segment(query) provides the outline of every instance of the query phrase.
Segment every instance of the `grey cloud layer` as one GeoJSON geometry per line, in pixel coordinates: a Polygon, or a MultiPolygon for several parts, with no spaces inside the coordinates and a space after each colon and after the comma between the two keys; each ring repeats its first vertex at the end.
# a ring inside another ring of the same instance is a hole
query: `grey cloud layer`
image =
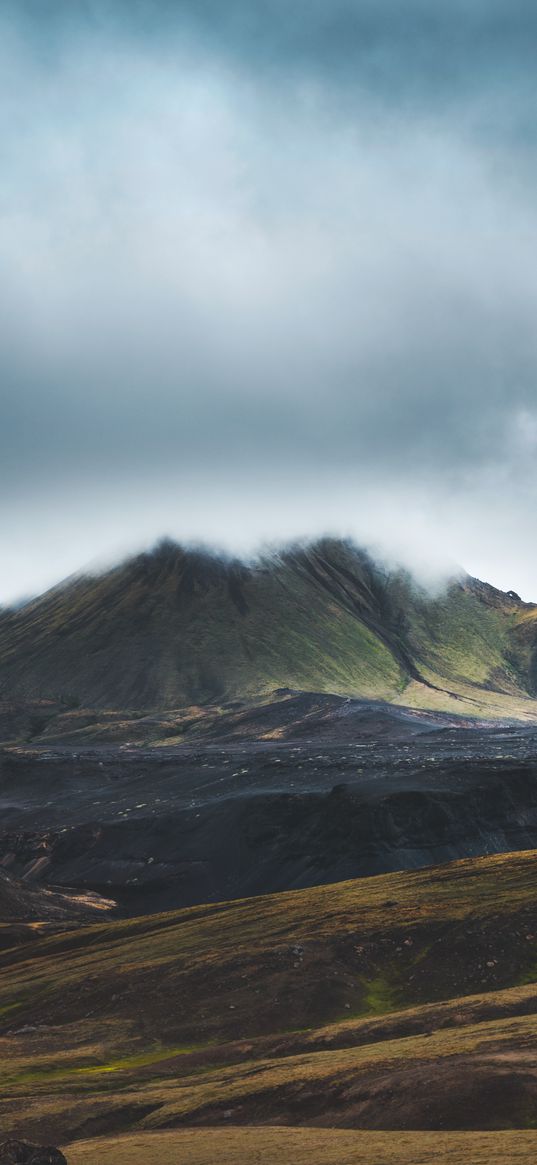
{"type": "Polygon", "coordinates": [[[76,7],[68,0],[17,0],[5,10],[13,12],[41,59],[51,59],[78,38],[116,35],[130,44],[142,40],[149,50],[167,44],[172,53],[177,45],[174,38],[189,35],[219,55],[225,54],[249,69],[312,70],[325,80],[362,87],[379,88],[386,101],[399,87],[417,95],[429,87],[435,99],[442,99],[446,92],[458,100],[467,90],[478,90],[487,79],[496,87],[533,81],[533,41],[537,28],[537,14],[530,0],[457,0],[432,5],[428,0],[332,0],[255,0],[144,0],[80,0],[76,7]]]}
{"type": "MultiPolygon", "coordinates": [[[[22,541],[50,528],[63,548],[59,559],[35,563],[36,587],[114,545],[168,533],[215,537],[230,545],[332,527],[390,546],[406,521],[410,557],[462,557],[479,530],[478,565],[499,577],[502,567],[487,514],[496,482],[505,536],[535,506],[537,430],[537,295],[534,127],[536,11],[523,3],[366,3],[362,0],[147,3],[51,3],[4,9],[0,93],[3,151],[0,188],[0,336],[5,397],[0,452],[5,541],[13,545],[4,593],[34,589],[22,541]],[[92,517],[92,499],[104,495],[115,517],[104,535],[101,502],[92,517]],[[148,497],[153,517],[140,515],[148,497]]],[[[513,566],[530,588],[537,564],[526,546],[515,544],[513,566]]]]}

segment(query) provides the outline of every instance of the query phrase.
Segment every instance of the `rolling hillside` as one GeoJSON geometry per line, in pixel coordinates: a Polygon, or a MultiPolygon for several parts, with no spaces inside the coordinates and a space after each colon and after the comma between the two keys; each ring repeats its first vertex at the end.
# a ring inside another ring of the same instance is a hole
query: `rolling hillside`
{"type": "Polygon", "coordinates": [[[0,683],[4,701],[53,699],[65,707],[142,712],[256,699],[279,689],[345,695],[461,714],[537,718],[536,687],[537,608],[466,576],[452,583],[442,595],[432,598],[403,573],[389,573],[350,543],[325,540],[307,548],[290,550],[250,564],[227,560],[167,543],[98,577],[83,577],[67,582],[17,611],[4,611],[0,616],[0,683]]]}
{"type": "Polygon", "coordinates": [[[277,1165],[292,1161],[294,1165],[425,1165],[429,1162],[442,1165],[533,1165],[537,1148],[537,1132],[528,1131],[448,1133],[359,1132],[352,1130],[264,1126],[260,1128],[207,1129],[131,1135],[79,1142],[68,1147],[69,1165],[94,1165],[96,1152],[100,1165],[179,1165],[243,1165],[247,1164],[277,1165]]]}
{"type": "MultiPolygon", "coordinates": [[[[91,925],[0,952],[0,1048],[4,1064],[0,1124],[7,1134],[54,1142],[131,1133],[140,1152],[125,1159],[143,1162],[144,1135],[179,1129],[210,1128],[216,1161],[219,1129],[232,1161],[232,1127],[264,1126],[271,1144],[273,1126],[320,1128],[319,1161],[330,1160],[328,1138],[332,1129],[371,1130],[379,1159],[390,1160],[390,1131],[421,1136],[426,1129],[461,1134],[488,1130],[493,1161],[494,1132],[505,1149],[509,1130],[517,1129],[521,1157],[525,1130],[534,1150],[537,1115],[536,852],[532,851],[231,903],[208,905],[156,916],[91,925]]],[[[206,1161],[192,1136],[183,1160],[206,1161]]],[[[72,1161],[85,1159],[75,1146],[72,1161]]]]}

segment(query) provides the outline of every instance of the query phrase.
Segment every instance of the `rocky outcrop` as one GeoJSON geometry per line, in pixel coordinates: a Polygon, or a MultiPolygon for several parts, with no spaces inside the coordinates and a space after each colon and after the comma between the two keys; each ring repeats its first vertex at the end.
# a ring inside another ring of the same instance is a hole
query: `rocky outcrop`
{"type": "Polygon", "coordinates": [[[9,1140],[0,1145],[0,1165],[67,1165],[66,1159],[60,1150],[52,1146],[40,1146],[26,1142],[9,1140]]]}

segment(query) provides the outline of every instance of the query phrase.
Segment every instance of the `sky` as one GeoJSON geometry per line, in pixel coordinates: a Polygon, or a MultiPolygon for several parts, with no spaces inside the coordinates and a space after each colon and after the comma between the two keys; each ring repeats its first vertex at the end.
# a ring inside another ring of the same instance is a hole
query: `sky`
{"type": "Polygon", "coordinates": [[[536,89],[537,8],[526,0],[217,0],[4,0],[0,17],[0,604],[35,594],[82,567],[105,565],[167,536],[248,554],[263,546],[330,533],[350,536],[386,560],[410,566],[427,582],[458,567],[537,602],[537,312],[536,89]]]}

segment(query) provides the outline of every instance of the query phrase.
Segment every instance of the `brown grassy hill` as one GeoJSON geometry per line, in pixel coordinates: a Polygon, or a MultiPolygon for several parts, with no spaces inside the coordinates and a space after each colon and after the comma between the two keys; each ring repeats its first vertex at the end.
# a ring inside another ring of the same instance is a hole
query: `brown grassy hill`
{"type": "Polygon", "coordinates": [[[327,540],[247,564],[165,544],[98,577],[81,577],[65,584],[20,609],[0,614],[0,681],[5,697],[41,700],[59,698],[72,706],[147,711],[225,700],[250,699],[279,688],[359,696],[464,713],[536,717],[534,631],[535,607],[467,578],[454,582],[443,595],[432,599],[403,573],[390,573],[349,543],[327,540]]]}
{"type": "Polygon", "coordinates": [[[537,1154],[537,1132],[527,1131],[464,1133],[400,1133],[368,1132],[264,1126],[260,1129],[233,1128],[224,1130],[194,1130],[115,1137],[75,1143],[66,1149],[70,1165],[117,1165],[217,1165],[251,1165],[258,1162],[264,1165],[283,1165],[288,1162],[298,1165],[419,1165],[434,1161],[436,1165],[525,1165],[533,1165],[537,1154]]]}
{"type": "Polygon", "coordinates": [[[1,1054],[4,1065],[0,1125],[8,1132],[55,1143],[99,1135],[201,1126],[291,1125],[382,1130],[483,1130],[532,1129],[537,1121],[537,852],[532,851],[232,903],[198,907],[144,919],[117,921],[39,939],[33,944],[0,953],[1,1054]]]}

